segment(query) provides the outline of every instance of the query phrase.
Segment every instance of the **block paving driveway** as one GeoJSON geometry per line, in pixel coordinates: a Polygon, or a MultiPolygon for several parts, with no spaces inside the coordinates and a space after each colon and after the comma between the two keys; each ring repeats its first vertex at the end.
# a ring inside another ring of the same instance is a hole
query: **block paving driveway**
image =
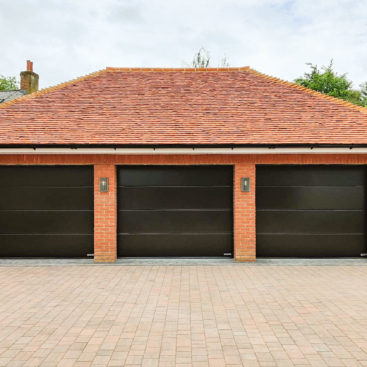
{"type": "Polygon", "coordinates": [[[0,267],[0,366],[216,366],[367,366],[367,266],[248,266],[244,264],[206,266],[14,266],[0,267]]]}

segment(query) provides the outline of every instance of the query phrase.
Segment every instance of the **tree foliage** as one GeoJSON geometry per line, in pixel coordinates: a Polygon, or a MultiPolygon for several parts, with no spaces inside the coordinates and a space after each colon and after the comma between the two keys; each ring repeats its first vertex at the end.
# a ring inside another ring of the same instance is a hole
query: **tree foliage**
{"type": "Polygon", "coordinates": [[[19,88],[15,77],[7,77],[0,75],[0,90],[15,90],[19,88]]]}
{"type": "Polygon", "coordinates": [[[227,68],[230,67],[229,61],[228,60],[226,56],[225,56],[221,59],[219,67],[223,68],[227,68]]]}
{"type": "MultiPolygon", "coordinates": [[[[209,51],[208,51],[203,47],[202,46],[196,54],[195,54],[191,64],[193,68],[207,68],[211,66],[211,57],[209,51]]],[[[226,56],[224,56],[220,61],[220,63],[218,67],[230,67],[229,62],[226,56]]]]}
{"type": "Polygon", "coordinates": [[[205,48],[201,47],[198,52],[194,55],[194,57],[192,61],[192,66],[195,68],[208,68],[210,63],[210,55],[208,51],[205,48]]]}
{"type": "Polygon", "coordinates": [[[316,91],[338,98],[342,99],[361,106],[367,106],[367,83],[361,86],[360,90],[353,89],[351,81],[347,79],[346,74],[341,74],[341,75],[334,71],[332,59],[328,66],[323,66],[322,68],[318,68],[318,66],[311,63],[306,64],[311,68],[310,72],[306,72],[302,78],[298,78],[294,81],[298,84],[316,91]]]}

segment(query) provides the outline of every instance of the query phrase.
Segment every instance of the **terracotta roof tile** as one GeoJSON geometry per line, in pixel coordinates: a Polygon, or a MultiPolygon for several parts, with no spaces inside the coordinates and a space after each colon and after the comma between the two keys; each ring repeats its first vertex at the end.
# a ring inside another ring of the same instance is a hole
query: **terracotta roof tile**
{"type": "Polygon", "coordinates": [[[344,101],[260,73],[247,67],[240,68],[188,69],[132,68],[109,68],[20,98],[0,105],[0,145],[30,144],[34,145],[51,144],[148,144],[156,145],[179,144],[367,144],[367,110],[344,101]]]}

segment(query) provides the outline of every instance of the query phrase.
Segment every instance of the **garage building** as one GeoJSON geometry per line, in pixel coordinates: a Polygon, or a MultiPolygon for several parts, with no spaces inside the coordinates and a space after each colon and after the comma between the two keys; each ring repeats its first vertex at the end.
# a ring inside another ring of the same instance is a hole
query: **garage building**
{"type": "Polygon", "coordinates": [[[94,257],[96,262],[113,262],[118,257],[233,257],[238,261],[255,261],[257,257],[302,257],[313,258],[359,257],[366,253],[366,206],[367,110],[363,108],[260,73],[247,67],[215,69],[150,69],[110,68],[0,104],[0,257],[69,258],[94,257]]]}

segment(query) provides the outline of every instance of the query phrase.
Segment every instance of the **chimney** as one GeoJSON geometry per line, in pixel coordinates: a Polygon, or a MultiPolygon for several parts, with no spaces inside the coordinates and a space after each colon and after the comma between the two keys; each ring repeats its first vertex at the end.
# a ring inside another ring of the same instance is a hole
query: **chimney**
{"type": "Polygon", "coordinates": [[[21,90],[23,90],[28,94],[38,91],[39,75],[33,72],[33,62],[29,60],[27,60],[27,70],[20,73],[20,86],[21,90]]]}

